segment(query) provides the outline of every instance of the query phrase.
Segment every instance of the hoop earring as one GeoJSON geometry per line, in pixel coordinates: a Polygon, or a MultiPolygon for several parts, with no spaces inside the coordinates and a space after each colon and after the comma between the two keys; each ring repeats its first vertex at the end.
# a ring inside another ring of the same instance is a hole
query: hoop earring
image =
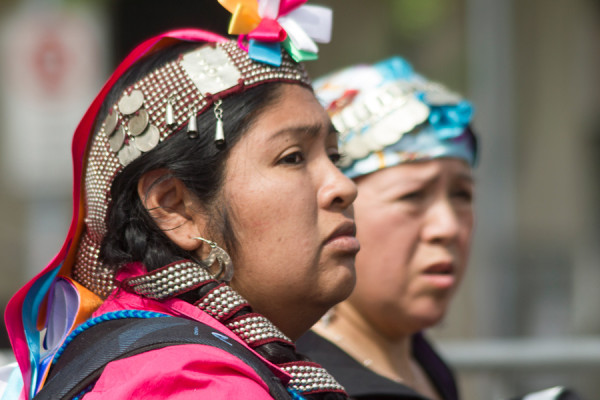
{"type": "Polygon", "coordinates": [[[194,237],[192,238],[207,243],[211,248],[209,255],[205,259],[201,260],[203,266],[208,269],[213,265],[216,260],[219,264],[220,268],[215,277],[227,283],[231,281],[234,271],[232,261],[230,257],[225,250],[220,247],[214,242],[201,237],[194,237]]]}

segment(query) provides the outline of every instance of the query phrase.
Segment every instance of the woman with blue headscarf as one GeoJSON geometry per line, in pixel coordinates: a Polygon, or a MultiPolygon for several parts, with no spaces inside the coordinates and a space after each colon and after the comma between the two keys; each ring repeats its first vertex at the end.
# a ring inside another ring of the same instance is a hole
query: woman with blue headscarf
{"type": "Polygon", "coordinates": [[[333,124],[341,132],[342,170],[357,183],[359,193],[355,204],[358,238],[362,246],[356,260],[357,286],[350,298],[334,308],[326,318],[298,342],[299,349],[320,362],[344,385],[352,399],[458,399],[458,394],[452,373],[423,336],[422,331],[438,323],[443,317],[466,269],[474,220],[473,199],[474,186],[472,171],[477,155],[476,139],[470,127],[473,112],[471,104],[442,86],[424,79],[403,59],[394,57],[373,65],[358,65],[331,74],[314,82],[316,94],[331,116],[333,124]]]}

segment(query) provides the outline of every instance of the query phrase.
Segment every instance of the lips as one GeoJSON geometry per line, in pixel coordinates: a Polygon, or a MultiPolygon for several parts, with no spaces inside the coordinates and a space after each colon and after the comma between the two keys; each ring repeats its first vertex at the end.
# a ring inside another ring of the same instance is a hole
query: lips
{"type": "Polygon", "coordinates": [[[356,226],[354,222],[350,220],[348,220],[341,223],[327,238],[324,243],[326,246],[333,247],[345,252],[355,253],[359,251],[360,245],[356,237],[356,226]]]}
{"type": "Polygon", "coordinates": [[[453,273],[454,271],[454,267],[452,263],[450,262],[440,262],[429,266],[429,267],[424,270],[425,275],[426,274],[439,275],[449,275],[453,273]]]}
{"type": "Polygon", "coordinates": [[[425,278],[429,285],[439,290],[448,290],[452,288],[456,285],[456,281],[454,264],[451,262],[440,262],[429,265],[423,272],[422,278],[425,278]]]}

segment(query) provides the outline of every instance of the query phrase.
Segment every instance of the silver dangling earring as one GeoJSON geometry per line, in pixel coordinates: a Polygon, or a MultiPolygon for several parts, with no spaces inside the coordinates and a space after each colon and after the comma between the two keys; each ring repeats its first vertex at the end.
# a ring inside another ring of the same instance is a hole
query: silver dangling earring
{"type": "Polygon", "coordinates": [[[214,277],[223,281],[229,283],[233,276],[233,265],[230,257],[225,250],[220,247],[214,242],[201,237],[194,237],[193,239],[199,240],[204,242],[208,244],[211,248],[209,255],[204,259],[201,262],[205,268],[210,268],[216,260],[219,264],[220,268],[218,272],[214,277]]]}

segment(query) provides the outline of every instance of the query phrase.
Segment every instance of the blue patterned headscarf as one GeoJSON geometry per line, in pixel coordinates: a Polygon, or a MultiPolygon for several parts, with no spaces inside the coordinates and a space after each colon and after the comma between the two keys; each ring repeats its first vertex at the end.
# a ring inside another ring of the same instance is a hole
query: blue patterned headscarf
{"type": "Polygon", "coordinates": [[[343,155],[342,170],[348,176],[353,178],[402,163],[446,157],[464,159],[469,165],[474,166],[477,158],[477,140],[470,127],[473,111],[472,104],[437,83],[429,81],[414,71],[409,63],[400,57],[393,57],[372,65],[359,65],[346,68],[316,80],[313,85],[317,97],[327,110],[335,127],[340,133],[340,149],[343,155]]]}

